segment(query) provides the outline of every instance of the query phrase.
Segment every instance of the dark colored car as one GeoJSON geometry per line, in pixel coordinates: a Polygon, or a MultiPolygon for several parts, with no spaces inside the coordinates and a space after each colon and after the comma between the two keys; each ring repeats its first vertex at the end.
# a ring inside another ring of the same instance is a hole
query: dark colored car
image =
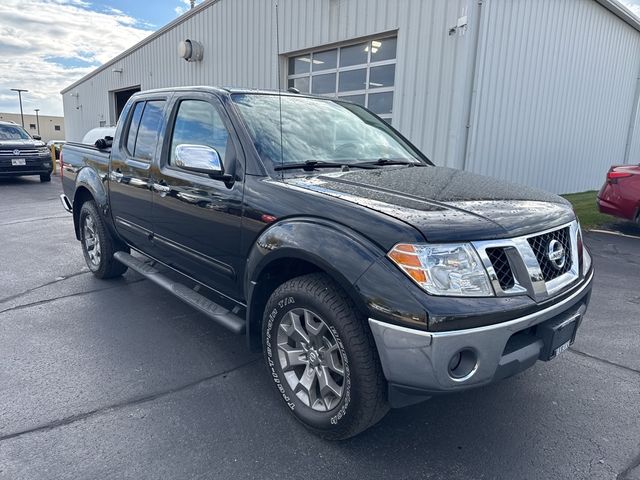
{"type": "Polygon", "coordinates": [[[597,201],[598,207],[600,212],[640,223],[640,165],[622,165],[618,166],[612,166],[607,175],[606,181],[598,194],[597,201]]]}
{"type": "Polygon", "coordinates": [[[51,181],[52,164],[50,151],[38,135],[31,136],[20,126],[11,122],[0,121],[0,177],[16,176],[39,175],[42,183],[51,181]]]}
{"type": "Polygon", "coordinates": [[[249,348],[263,350],[267,371],[284,403],[305,426],[328,439],[349,438],[375,423],[392,407],[408,405],[437,394],[478,387],[518,373],[540,360],[552,360],[571,345],[590,299],[593,268],[571,205],[558,196],[462,171],[435,166],[388,124],[358,105],[326,98],[269,92],[195,87],[149,91],[134,95],[124,109],[110,151],[68,142],[63,148],[63,206],[73,213],[75,230],[89,268],[100,278],[119,276],[130,267],[227,328],[246,336],[249,348]]]}

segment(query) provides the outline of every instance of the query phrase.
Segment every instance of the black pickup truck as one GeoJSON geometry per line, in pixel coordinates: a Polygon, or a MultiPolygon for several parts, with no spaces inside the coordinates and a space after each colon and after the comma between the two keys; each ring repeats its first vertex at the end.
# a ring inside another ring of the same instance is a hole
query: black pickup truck
{"type": "Polygon", "coordinates": [[[95,147],[69,143],[63,147],[63,206],[73,214],[75,230],[89,268],[100,278],[115,277],[131,268],[236,333],[246,335],[248,348],[263,350],[268,373],[285,404],[304,425],[324,438],[343,439],[354,435],[379,421],[390,407],[401,407],[438,394],[484,385],[520,372],[540,360],[550,360],[567,349],[574,339],[590,298],[593,268],[571,205],[558,196],[453,169],[437,167],[388,124],[360,106],[333,99],[266,91],[195,87],[148,91],[134,95],[125,107],[113,139],[95,147]]]}

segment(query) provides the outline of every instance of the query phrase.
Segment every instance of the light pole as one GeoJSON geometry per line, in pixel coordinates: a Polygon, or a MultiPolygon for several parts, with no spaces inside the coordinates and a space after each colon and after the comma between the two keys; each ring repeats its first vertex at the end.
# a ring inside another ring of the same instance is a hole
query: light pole
{"type": "Polygon", "coordinates": [[[34,110],[36,113],[36,119],[37,129],[38,135],[40,135],[39,124],[39,117],[38,113],[40,109],[34,109],[34,110]]]}
{"type": "Polygon", "coordinates": [[[24,129],[24,118],[22,105],[21,94],[23,92],[28,92],[28,90],[24,89],[12,89],[10,90],[18,92],[19,98],[20,109],[22,126],[24,129]]]}

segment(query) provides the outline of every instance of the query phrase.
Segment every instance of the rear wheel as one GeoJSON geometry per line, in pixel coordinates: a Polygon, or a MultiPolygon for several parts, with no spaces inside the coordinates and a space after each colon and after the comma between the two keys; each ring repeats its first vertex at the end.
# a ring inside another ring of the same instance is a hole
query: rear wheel
{"type": "Polygon", "coordinates": [[[40,181],[44,183],[45,182],[50,182],[51,180],[51,174],[49,173],[45,174],[41,174],[40,177],[40,181]]]}
{"type": "Polygon", "coordinates": [[[296,418],[315,433],[325,438],[338,440],[352,437],[376,423],[387,413],[386,384],[371,333],[347,294],[325,274],[310,274],[287,281],[272,294],[266,307],[263,325],[263,342],[265,359],[276,389],[296,418]]]}
{"type": "Polygon", "coordinates": [[[117,251],[121,250],[129,252],[129,249],[111,235],[103,221],[94,202],[92,200],[82,203],[79,217],[80,237],[83,252],[87,265],[96,277],[103,279],[111,278],[122,275],[127,269],[127,267],[115,259],[113,255],[117,251]]]}

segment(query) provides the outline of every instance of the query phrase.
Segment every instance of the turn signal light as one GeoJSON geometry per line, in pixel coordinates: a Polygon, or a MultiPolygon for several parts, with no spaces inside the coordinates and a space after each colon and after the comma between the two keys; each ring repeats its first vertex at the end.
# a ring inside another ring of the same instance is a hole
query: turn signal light
{"type": "Polygon", "coordinates": [[[398,264],[407,267],[412,267],[421,268],[422,266],[419,258],[412,245],[399,245],[393,250],[389,253],[389,257],[394,260],[398,264]]]}
{"type": "Polygon", "coordinates": [[[398,244],[387,254],[391,259],[404,270],[406,274],[410,276],[415,281],[422,284],[427,282],[427,276],[424,270],[417,251],[414,245],[408,244],[398,244]]]}

